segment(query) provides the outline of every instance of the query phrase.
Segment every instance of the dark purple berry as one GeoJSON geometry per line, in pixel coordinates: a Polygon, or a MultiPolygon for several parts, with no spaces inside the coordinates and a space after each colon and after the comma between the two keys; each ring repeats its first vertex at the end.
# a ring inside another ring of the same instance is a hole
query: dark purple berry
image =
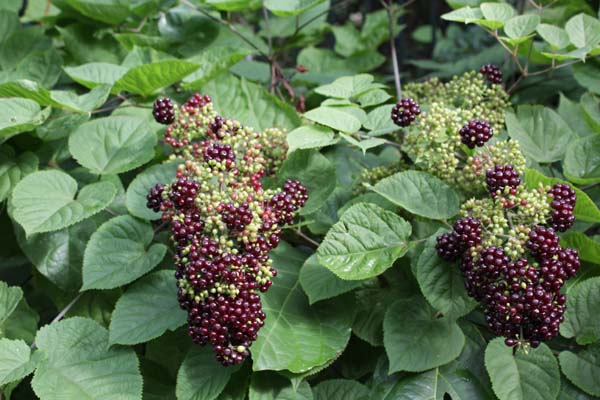
{"type": "Polygon", "coordinates": [[[570,185],[557,183],[552,188],[549,193],[555,201],[560,201],[565,202],[570,205],[574,207],[576,202],[576,192],[572,189],[570,185]]]}
{"type": "Polygon", "coordinates": [[[223,205],[221,215],[222,220],[226,223],[228,229],[232,230],[243,231],[246,226],[251,223],[253,219],[253,215],[251,210],[249,210],[249,206],[246,202],[237,207],[231,203],[223,205]]]}
{"type": "Polygon", "coordinates": [[[476,219],[470,216],[463,218],[456,221],[453,227],[454,229],[453,233],[456,237],[459,244],[466,249],[478,245],[481,241],[482,228],[480,222],[476,219]]]}
{"type": "Polygon", "coordinates": [[[420,114],[421,112],[419,104],[411,98],[402,98],[392,109],[391,114],[391,118],[393,122],[397,125],[402,127],[406,127],[412,124],[415,120],[416,116],[420,114]]]}
{"type": "Polygon", "coordinates": [[[481,67],[480,72],[482,74],[486,77],[489,82],[496,84],[501,84],[503,81],[503,75],[501,71],[498,66],[491,64],[486,64],[481,67]]]}
{"type": "Polygon", "coordinates": [[[168,125],[174,122],[175,118],[174,108],[171,101],[168,97],[166,98],[159,98],[154,102],[153,109],[153,114],[155,121],[161,124],[168,125]]]}
{"type": "Polygon", "coordinates": [[[493,135],[493,130],[490,125],[489,122],[477,119],[473,119],[467,124],[462,127],[459,132],[461,139],[462,143],[466,145],[470,148],[480,147],[490,140],[493,135]]]}
{"type": "Polygon", "coordinates": [[[574,212],[574,206],[565,201],[555,200],[550,204],[553,209],[551,216],[551,226],[556,230],[560,232],[564,232],[573,226],[575,219],[573,212],[574,212]]]}
{"type": "Polygon", "coordinates": [[[504,192],[504,189],[508,187],[511,194],[516,194],[516,188],[520,185],[521,181],[518,172],[514,170],[513,165],[496,165],[494,169],[490,169],[486,171],[486,183],[489,191],[493,198],[495,197],[500,193],[504,192]]]}
{"type": "Polygon", "coordinates": [[[567,280],[575,276],[580,267],[580,258],[577,250],[570,248],[566,248],[559,251],[558,255],[558,259],[561,263],[567,280]]]}
{"type": "Polygon", "coordinates": [[[172,184],[171,189],[168,194],[169,198],[173,203],[175,207],[180,209],[187,208],[192,208],[195,204],[195,199],[197,194],[200,187],[197,181],[195,181],[186,177],[182,177],[174,183],[172,184]]]}
{"type": "Polygon", "coordinates": [[[188,99],[184,105],[187,108],[197,109],[205,106],[212,101],[210,97],[207,95],[202,95],[196,92],[193,96],[188,99]]]}
{"type": "Polygon", "coordinates": [[[226,168],[230,168],[234,165],[236,157],[234,152],[230,145],[226,145],[215,142],[211,145],[204,148],[203,155],[206,162],[214,161],[220,164],[224,164],[226,168]]]}
{"type": "Polygon", "coordinates": [[[159,183],[151,188],[147,197],[147,202],[146,206],[156,212],[159,212],[163,200],[162,196],[164,189],[164,185],[159,183]]]}
{"type": "Polygon", "coordinates": [[[537,226],[529,232],[529,240],[525,243],[527,248],[535,258],[539,261],[553,257],[560,250],[559,239],[553,229],[541,226],[537,226]]]}
{"type": "Polygon", "coordinates": [[[456,236],[451,233],[445,233],[437,237],[436,250],[439,257],[447,261],[453,261],[459,258],[462,253],[462,248],[461,243],[459,243],[456,236]]]}

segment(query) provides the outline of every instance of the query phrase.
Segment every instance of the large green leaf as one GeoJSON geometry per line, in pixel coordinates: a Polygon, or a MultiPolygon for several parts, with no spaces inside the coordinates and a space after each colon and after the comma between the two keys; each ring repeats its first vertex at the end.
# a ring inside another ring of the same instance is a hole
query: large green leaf
{"type": "Polygon", "coordinates": [[[371,89],[381,87],[381,84],[373,84],[374,77],[369,74],[358,74],[360,75],[342,77],[337,79],[330,84],[323,85],[316,88],[315,92],[324,96],[343,99],[348,99],[359,95],[371,89]]]}
{"type": "Polygon", "coordinates": [[[530,15],[520,15],[512,18],[508,20],[505,24],[504,29],[509,38],[514,39],[518,39],[523,38],[535,31],[540,22],[540,17],[537,15],[528,14],[530,15]]]}
{"type": "Polygon", "coordinates": [[[269,291],[262,296],[263,308],[268,317],[263,328],[259,331],[258,338],[252,347],[253,367],[254,371],[267,370],[288,370],[296,374],[324,364],[340,355],[349,340],[350,334],[350,327],[354,314],[351,306],[346,299],[338,299],[327,301],[311,307],[306,296],[300,288],[299,271],[306,258],[304,254],[283,242],[273,253],[273,267],[278,270],[278,275],[269,291]]]}
{"type": "Polygon", "coordinates": [[[578,63],[573,65],[573,76],[578,83],[587,90],[596,94],[600,94],[600,83],[597,78],[598,73],[600,70],[600,64],[596,61],[594,59],[590,59],[584,63],[578,63]]]}
{"type": "Polygon", "coordinates": [[[210,346],[206,346],[202,347],[194,346],[187,355],[181,366],[177,375],[177,381],[176,392],[178,400],[212,400],[216,399],[226,386],[232,374],[238,369],[234,367],[229,367],[225,368],[216,361],[214,352],[210,346]]]}
{"type": "Polygon", "coordinates": [[[311,110],[303,114],[305,118],[317,123],[327,126],[336,130],[348,133],[355,133],[361,128],[361,121],[357,118],[335,107],[329,107],[323,106],[311,110]]]}
{"type": "Polygon", "coordinates": [[[177,170],[178,162],[171,162],[152,166],[136,176],[127,189],[126,198],[126,202],[127,208],[131,214],[142,219],[153,220],[160,218],[160,212],[156,212],[146,207],[147,200],[146,198],[151,188],[155,186],[157,183],[164,184],[170,183],[174,178],[177,170]]]}
{"type": "Polygon", "coordinates": [[[9,136],[22,132],[33,130],[37,126],[42,124],[48,117],[50,113],[50,109],[41,110],[39,104],[33,100],[21,98],[0,98],[0,137],[9,136]]]}
{"type": "Polygon", "coordinates": [[[336,185],[336,178],[335,169],[331,162],[324,156],[315,150],[299,150],[287,157],[278,172],[278,181],[281,187],[288,179],[298,180],[307,188],[308,196],[308,200],[304,206],[300,211],[304,216],[318,210],[332,193],[336,185]]]}
{"type": "Polygon", "coordinates": [[[464,284],[464,279],[456,263],[450,263],[446,262],[439,257],[435,248],[436,244],[436,237],[444,232],[440,230],[426,241],[424,249],[418,259],[416,276],[423,294],[430,304],[445,316],[451,319],[460,317],[467,314],[477,306],[477,302],[467,295],[464,284]]]}
{"type": "Polygon", "coordinates": [[[109,347],[107,330],[94,321],[86,318],[75,317],[48,325],[40,329],[36,338],[36,344],[39,350],[44,353],[45,358],[41,361],[32,381],[32,386],[36,394],[43,400],[57,399],[140,400],[142,393],[142,377],[139,370],[139,362],[133,349],[115,346],[109,347]]]}
{"type": "Polygon", "coordinates": [[[305,381],[294,384],[282,376],[271,372],[261,372],[252,374],[249,395],[249,400],[313,400],[313,394],[310,385],[305,381]]]}
{"type": "Polygon", "coordinates": [[[90,121],[81,125],[69,136],[69,149],[74,158],[82,165],[94,173],[103,174],[118,174],[140,166],[149,161],[154,155],[154,149],[157,139],[144,119],[124,116],[111,116],[90,121]]]}
{"type": "MultiPolygon", "coordinates": [[[[586,193],[576,187],[572,187],[575,191],[577,198],[576,204],[574,210],[574,214],[577,219],[590,222],[600,222],[600,211],[598,208],[586,193]]],[[[525,183],[529,189],[536,189],[541,182],[544,186],[558,183],[567,184],[569,182],[556,178],[547,177],[535,170],[527,169],[525,175],[525,183]]]]}
{"type": "Polygon", "coordinates": [[[237,78],[231,74],[227,73],[220,75],[204,86],[203,92],[209,93],[215,105],[215,109],[227,115],[231,110],[235,110],[235,114],[230,116],[239,120],[242,124],[252,127],[258,132],[273,127],[292,129],[300,125],[300,119],[293,107],[268,93],[262,86],[237,78]]]}
{"type": "Polygon", "coordinates": [[[168,330],[175,330],[186,322],[186,313],[180,309],[177,297],[177,287],[173,271],[169,270],[162,270],[148,275],[131,286],[118,301],[112,316],[109,330],[110,332],[110,344],[125,344],[129,345],[146,342],[161,335],[168,330]]]}
{"type": "Polygon", "coordinates": [[[15,230],[20,248],[40,273],[61,289],[70,292],[78,290],[81,286],[82,280],[82,267],[84,251],[89,238],[98,228],[104,222],[108,219],[106,213],[100,213],[66,228],[52,232],[33,234],[26,238],[23,229],[15,223],[15,230]]]}
{"type": "Polygon", "coordinates": [[[448,21],[462,22],[467,24],[483,18],[483,12],[478,8],[473,8],[469,6],[466,6],[442,15],[441,18],[448,21]]]}
{"type": "Polygon", "coordinates": [[[600,182],[600,135],[590,135],[571,142],[567,147],[563,165],[564,169],[564,174],[572,181],[579,184],[588,184],[600,182]]]}
{"type": "Polygon", "coordinates": [[[567,310],[564,316],[564,321],[560,326],[560,332],[562,336],[569,338],[575,337],[577,343],[582,345],[594,343],[600,340],[600,320],[596,318],[597,312],[600,308],[600,277],[595,277],[584,281],[571,289],[567,298],[567,310]]]}
{"type": "Polygon", "coordinates": [[[288,154],[289,154],[299,149],[308,149],[319,148],[331,145],[337,143],[338,140],[334,138],[334,132],[330,129],[326,127],[318,125],[306,125],[295,129],[287,134],[288,154]]]}
{"type": "Polygon", "coordinates": [[[279,16],[298,15],[315,6],[325,1],[326,0],[290,0],[286,1],[272,0],[264,0],[264,6],[268,9],[275,14],[279,16]]]}
{"type": "Polygon", "coordinates": [[[387,386],[385,383],[374,389],[374,395],[370,399],[393,400],[408,400],[412,399],[427,400],[443,400],[449,398],[453,400],[475,400],[490,399],[491,397],[477,385],[476,378],[467,370],[457,368],[455,361],[449,364],[417,375],[413,375],[399,380],[393,379],[387,386]]]}
{"type": "Polygon", "coordinates": [[[251,9],[255,9],[260,7],[260,0],[206,0],[206,3],[220,10],[227,11],[241,11],[251,9]]]}
{"type": "Polygon", "coordinates": [[[65,109],[82,113],[89,113],[103,105],[110,94],[111,85],[100,85],[95,87],[89,92],[80,96],[72,91],[55,90],[51,91],[51,94],[53,105],[65,109]]]}
{"type": "Polygon", "coordinates": [[[555,49],[558,50],[565,48],[569,43],[569,37],[565,30],[556,26],[542,23],[537,26],[536,30],[539,35],[555,49]]]}
{"type": "Polygon", "coordinates": [[[50,105],[52,102],[49,91],[42,86],[38,82],[22,79],[24,80],[12,80],[14,81],[0,83],[0,97],[7,97],[24,98],[32,100],[43,106],[50,105]]]}
{"type": "Polygon", "coordinates": [[[459,197],[455,190],[447,184],[439,179],[427,173],[419,171],[405,171],[393,175],[380,181],[374,186],[368,186],[369,189],[374,191],[394,203],[412,213],[418,215],[433,219],[445,219],[450,218],[458,213],[459,207],[459,197]]]}
{"type": "Polygon", "coordinates": [[[342,279],[320,264],[317,260],[316,254],[312,254],[303,265],[300,271],[299,279],[303,289],[307,295],[311,304],[321,300],[332,298],[361,286],[362,281],[350,281],[342,279]]]}
{"type": "Polygon", "coordinates": [[[183,60],[164,60],[138,66],[129,70],[119,79],[114,83],[114,90],[119,91],[126,91],[147,96],[162,88],[178,82],[199,68],[199,64],[183,60]]]}
{"type": "Polygon", "coordinates": [[[12,194],[13,214],[14,219],[24,228],[27,235],[37,233],[53,231],[65,228],[89,217],[106,208],[112,201],[116,194],[116,188],[110,182],[99,182],[87,185],[80,190],[76,198],[77,188],[77,181],[65,173],[57,170],[34,172],[21,180],[14,189],[12,194]]]}
{"type": "Polygon", "coordinates": [[[590,48],[594,47],[600,43],[600,22],[598,19],[583,13],[574,16],[567,21],[565,28],[571,42],[573,44],[578,48],[590,48]]]}
{"type": "Polygon", "coordinates": [[[107,24],[116,25],[124,21],[130,15],[130,2],[127,0],[64,0],[68,5],[82,14],[90,18],[107,24]]]}
{"type": "Polygon", "coordinates": [[[562,371],[568,379],[581,389],[593,396],[600,396],[600,344],[594,344],[581,351],[574,353],[570,351],[562,351],[559,356],[560,366],[562,371]]]}
{"type": "Polygon", "coordinates": [[[127,68],[113,64],[101,62],[95,62],[72,67],[65,67],[64,69],[68,76],[85,87],[92,88],[103,84],[114,85],[128,70],[127,68]]]}
{"type": "Polygon", "coordinates": [[[83,263],[83,285],[82,290],[97,289],[112,289],[130,283],[154,268],[163,259],[167,249],[165,245],[158,243],[151,245],[154,236],[154,232],[151,225],[137,220],[129,215],[114,218],[102,225],[91,237],[85,251],[83,263]]]}
{"type": "Polygon", "coordinates": [[[39,161],[36,155],[28,151],[21,153],[17,157],[12,147],[6,146],[2,146],[0,149],[0,202],[4,200],[8,197],[12,190],[23,177],[37,170],[39,161]]]}
{"type": "Polygon", "coordinates": [[[540,163],[548,163],[561,160],[565,152],[567,145],[576,137],[569,127],[557,113],[549,108],[541,106],[536,106],[522,105],[517,110],[517,114],[510,112],[506,112],[506,123],[509,136],[514,139],[518,140],[525,155],[540,163]]]}
{"type": "Polygon", "coordinates": [[[385,210],[374,204],[360,203],[353,206],[344,213],[340,219],[329,231],[317,251],[319,262],[342,279],[351,280],[360,280],[376,276],[392,266],[394,261],[406,254],[409,247],[408,238],[412,232],[410,224],[394,213],[385,210]]]}
{"type": "Polygon", "coordinates": [[[23,296],[23,293],[20,287],[17,286],[9,287],[7,283],[3,281],[0,281],[0,323],[4,322],[14,311],[17,307],[23,296]]]}
{"type": "Polygon", "coordinates": [[[505,345],[503,338],[496,338],[489,343],[485,352],[485,364],[491,379],[494,392],[501,400],[542,400],[555,399],[558,395],[560,388],[560,374],[557,361],[552,352],[544,343],[537,348],[526,351],[518,350],[513,356],[513,348],[505,345]]]}
{"type": "Polygon", "coordinates": [[[183,79],[182,86],[187,89],[199,89],[212,79],[228,69],[249,55],[252,51],[237,47],[212,47],[212,46],[188,60],[199,65],[199,68],[183,79]]]}
{"type": "Polygon", "coordinates": [[[362,384],[356,381],[344,379],[332,379],[321,382],[313,388],[314,398],[316,400],[369,400],[370,396],[369,389],[362,384]]]}
{"type": "Polygon", "coordinates": [[[457,358],[460,354],[465,343],[465,337],[460,328],[454,321],[445,317],[436,318],[436,311],[429,306],[423,298],[415,297],[396,301],[390,306],[385,315],[384,322],[384,344],[390,363],[389,372],[404,371],[421,372],[445,364],[457,358]]]}
{"type": "Polygon", "coordinates": [[[8,383],[19,380],[30,374],[35,368],[40,358],[36,353],[32,358],[30,348],[23,340],[18,340],[0,339],[0,385],[5,385],[8,383]]]}
{"type": "Polygon", "coordinates": [[[31,343],[34,341],[37,330],[40,317],[28,304],[24,297],[19,303],[16,308],[6,320],[0,324],[0,337],[4,337],[10,339],[17,339],[26,341],[27,343],[31,343]]]}

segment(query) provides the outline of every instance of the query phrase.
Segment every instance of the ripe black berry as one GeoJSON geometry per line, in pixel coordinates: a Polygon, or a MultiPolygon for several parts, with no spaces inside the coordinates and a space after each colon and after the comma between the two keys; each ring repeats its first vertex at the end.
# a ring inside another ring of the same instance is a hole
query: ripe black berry
{"type": "Polygon", "coordinates": [[[149,193],[146,198],[147,198],[147,208],[151,209],[156,212],[160,211],[161,204],[163,200],[162,198],[162,194],[164,190],[164,186],[159,183],[150,189],[149,193]]]}
{"type": "Polygon", "coordinates": [[[570,205],[574,207],[576,202],[576,194],[574,190],[567,184],[562,184],[558,183],[553,186],[549,192],[553,199],[553,200],[565,202],[570,205]]]}
{"type": "Polygon", "coordinates": [[[469,217],[462,218],[456,221],[453,227],[454,229],[453,233],[457,239],[457,243],[465,249],[475,246],[481,242],[482,227],[479,221],[473,217],[469,216],[469,217]]]}
{"type": "Polygon", "coordinates": [[[415,102],[412,98],[403,98],[392,108],[391,117],[392,121],[397,125],[402,127],[406,127],[410,125],[421,112],[419,104],[415,102]]]}
{"type": "Polygon", "coordinates": [[[560,249],[559,243],[559,239],[553,229],[540,226],[538,226],[530,231],[528,241],[526,242],[526,246],[537,260],[542,261],[540,260],[548,259],[557,254],[560,249]]]}
{"type": "Polygon", "coordinates": [[[574,206],[570,204],[565,201],[555,200],[550,204],[553,209],[551,217],[551,226],[556,230],[560,232],[564,232],[569,229],[574,224],[575,218],[573,214],[574,206]]]}
{"type": "Polygon", "coordinates": [[[173,203],[176,208],[190,208],[194,206],[195,202],[195,198],[198,192],[199,188],[199,184],[195,181],[186,177],[182,177],[173,184],[168,194],[169,198],[173,203]]]}
{"type": "Polygon", "coordinates": [[[298,180],[287,180],[282,191],[274,195],[269,202],[269,205],[276,215],[275,217],[280,225],[289,224],[293,224],[293,214],[296,211],[306,203],[308,197],[306,188],[298,180]]]}
{"type": "Polygon", "coordinates": [[[575,276],[580,267],[580,259],[577,250],[571,248],[567,248],[559,251],[558,255],[558,259],[561,263],[565,274],[565,279],[569,279],[575,276]]]}
{"type": "Polygon", "coordinates": [[[514,170],[513,165],[496,165],[494,169],[490,169],[486,171],[486,183],[489,191],[492,197],[496,197],[496,195],[503,192],[506,187],[509,187],[511,194],[516,194],[516,188],[520,185],[521,181],[518,172],[514,170]]]}
{"type": "Polygon", "coordinates": [[[159,98],[154,102],[153,109],[153,114],[155,121],[161,124],[169,125],[174,122],[175,118],[174,108],[171,101],[168,97],[166,98],[159,98]]]}
{"type": "Polygon", "coordinates": [[[436,249],[439,257],[447,261],[453,261],[459,258],[462,253],[462,246],[458,241],[456,236],[451,233],[445,233],[437,237],[436,249]]]}
{"type": "Polygon", "coordinates": [[[487,142],[488,142],[493,135],[493,130],[490,125],[489,122],[477,119],[473,119],[467,124],[462,127],[459,132],[461,139],[462,143],[466,145],[470,148],[479,147],[483,146],[487,142]]]}
{"type": "Polygon", "coordinates": [[[242,231],[246,226],[252,222],[253,216],[248,204],[249,203],[244,203],[237,207],[230,203],[222,206],[221,218],[227,225],[228,229],[233,230],[242,231]]]}
{"type": "Polygon", "coordinates": [[[496,84],[501,84],[503,81],[503,75],[501,71],[498,66],[491,64],[486,64],[481,67],[480,72],[482,74],[487,78],[489,82],[496,84]]]}
{"type": "Polygon", "coordinates": [[[235,159],[235,154],[231,146],[218,143],[215,143],[206,147],[205,147],[203,152],[204,160],[210,164],[211,161],[215,161],[217,163],[223,163],[225,167],[230,168],[234,165],[235,159]]]}

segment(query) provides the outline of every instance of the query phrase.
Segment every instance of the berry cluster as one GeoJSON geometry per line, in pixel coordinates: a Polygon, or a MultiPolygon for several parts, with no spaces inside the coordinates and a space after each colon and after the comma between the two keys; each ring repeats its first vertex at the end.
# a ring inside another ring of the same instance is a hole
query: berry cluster
{"type": "Polygon", "coordinates": [[[559,292],[566,280],[574,276],[581,265],[577,250],[561,247],[555,230],[558,225],[561,229],[574,222],[572,212],[576,198],[575,193],[569,185],[557,184],[552,187],[529,191],[520,187],[520,174],[510,165],[498,165],[486,173],[490,197],[482,200],[471,199],[462,207],[464,217],[454,223],[452,232],[437,236],[436,250],[440,258],[449,261],[460,260],[460,269],[464,277],[467,293],[483,305],[487,324],[496,335],[505,337],[505,343],[509,346],[519,345],[537,347],[542,341],[551,339],[557,335],[565,312],[566,297],[559,292]],[[568,209],[566,218],[561,212],[568,209]]]}
{"type": "Polygon", "coordinates": [[[169,98],[158,98],[153,105],[153,115],[156,121],[157,122],[166,125],[173,123],[175,119],[175,114],[172,102],[169,98]]]}
{"type": "Polygon", "coordinates": [[[553,228],[558,231],[563,232],[569,229],[573,224],[575,219],[573,214],[576,200],[576,195],[573,189],[569,185],[563,184],[556,184],[549,193],[553,199],[551,203],[552,210],[552,221],[551,223],[553,228]]]}
{"type": "Polygon", "coordinates": [[[503,76],[502,72],[498,66],[491,64],[485,64],[480,68],[480,73],[486,77],[489,82],[496,84],[501,84],[503,81],[503,76]]]}
{"type": "Polygon", "coordinates": [[[419,105],[414,99],[410,98],[402,98],[392,109],[391,114],[391,118],[393,122],[397,125],[402,127],[406,127],[412,124],[415,120],[417,115],[421,114],[421,110],[419,105]]]}
{"type": "Polygon", "coordinates": [[[473,119],[467,124],[462,127],[459,132],[461,139],[462,143],[466,145],[472,149],[476,146],[481,147],[490,140],[493,135],[493,130],[491,127],[489,122],[477,119],[473,119]]]}
{"type": "MultiPolygon", "coordinates": [[[[307,202],[307,190],[299,181],[288,180],[280,191],[262,189],[261,178],[280,162],[287,149],[274,148],[285,142],[284,133],[274,128],[258,134],[249,128],[243,127],[236,121],[225,119],[215,114],[209,97],[196,94],[180,107],[174,105],[167,99],[162,99],[160,105],[169,104],[173,116],[165,134],[165,140],[174,148],[173,158],[180,161],[175,178],[170,184],[158,184],[149,190],[147,207],[162,212],[162,220],[171,224],[171,236],[175,246],[175,261],[179,303],[188,314],[188,332],[194,342],[203,345],[210,343],[215,351],[217,360],[224,365],[240,364],[249,354],[249,350],[266,318],[259,293],[268,290],[276,273],[268,253],[279,244],[283,226],[293,222],[294,213],[307,202]]],[[[159,122],[164,120],[162,110],[154,115],[159,122]]]]}
{"type": "Polygon", "coordinates": [[[402,142],[402,149],[413,162],[417,168],[430,173],[468,193],[475,194],[485,189],[485,170],[491,168],[496,164],[504,164],[511,161],[519,167],[525,163],[519,151],[515,151],[514,141],[498,141],[491,146],[487,145],[493,134],[492,126],[495,130],[503,129],[505,109],[509,106],[508,97],[500,85],[488,85],[483,75],[473,71],[453,78],[448,82],[441,82],[437,77],[421,83],[409,83],[404,88],[405,95],[421,105],[424,109],[412,126],[403,133],[402,142]]]}

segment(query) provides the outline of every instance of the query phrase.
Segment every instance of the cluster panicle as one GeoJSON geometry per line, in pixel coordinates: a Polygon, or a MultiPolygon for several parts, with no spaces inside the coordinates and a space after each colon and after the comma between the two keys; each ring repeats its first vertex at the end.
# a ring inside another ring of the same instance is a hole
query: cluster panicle
{"type": "Polygon", "coordinates": [[[159,183],[149,189],[147,207],[162,214],[162,220],[170,223],[171,235],[175,248],[175,261],[179,304],[188,314],[188,332],[194,342],[202,345],[209,344],[213,347],[217,360],[224,365],[240,364],[249,354],[249,350],[266,318],[259,293],[267,291],[277,273],[268,253],[279,244],[283,226],[293,223],[294,213],[307,202],[307,190],[299,181],[288,180],[281,190],[264,190],[260,179],[277,168],[286,153],[284,133],[273,128],[259,134],[235,121],[223,118],[214,112],[210,96],[195,94],[179,107],[167,99],[159,99],[155,104],[154,116],[158,122],[168,124],[164,140],[174,148],[172,158],[180,161],[174,180],[166,184],[159,183]]]}
{"type": "Polygon", "coordinates": [[[404,88],[405,95],[422,105],[423,111],[419,117],[406,131],[402,148],[418,168],[428,172],[460,188],[467,193],[475,194],[485,191],[485,171],[497,164],[505,164],[511,162],[518,167],[526,163],[514,141],[500,141],[491,146],[483,146],[492,138],[494,129],[503,129],[505,111],[509,106],[508,96],[500,85],[489,85],[482,74],[472,71],[456,77],[445,83],[436,78],[420,83],[409,83],[404,88]]]}
{"type": "Polygon", "coordinates": [[[557,184],[550,188],[541,186],[534,190],[526,190],[520,184],[519,172],[511,165],[497,165],[485,173],[490,196],[483,199],[471,199],[464,204],[461,211],[463,217],[454,224],[452,232],[438,236],[436,247],[439,257],[448,261],[459,261],[460,269],[464,277],[467,293],[483,305],[487,324],[496,335],[505,337],[505,343],[509,346],[515,345],[537,347],[543,341],[550,340],[558,334],[566,306],[566,297],[559,292],[566,280],[574,276],[580,267],[580,259],[576,250],[561,247],[556,231],[572,225],[576,194],[569,185],[557,184]]]}

